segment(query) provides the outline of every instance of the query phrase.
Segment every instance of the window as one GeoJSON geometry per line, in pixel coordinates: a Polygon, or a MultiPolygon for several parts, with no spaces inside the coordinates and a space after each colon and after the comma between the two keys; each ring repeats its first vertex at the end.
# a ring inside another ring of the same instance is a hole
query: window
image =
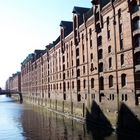
{"type": "Polygon", "coordinates": [[[139,47],[140,45],[140,34],[137,34],[134,38],[134,44],[135,46],[133,47],[139,47]]]}
{"type": "Polygon", "coordinates": [[[93,58],[93,53],[90,54],[91,62],[93,58]]]}
{"type": "Polygon", "coordinates": [[[79,48],[77,48],[76,51],[76,56],[79,56],[79,48]]]}
{"type": "Polygon", "coordinates": [[[74,89],[74,81],[72,81],[72,89],[74,89]]]}
{"type": "Polygon", "coordinates": [[[94,88],[94,78],[92,78],[91,81],[91,88],[94,88]]]}
{"type": "Polygon", "coordinates": [[[62,87],[61,86],[61,82],[60,85],[60,91],[62,87]]]}
{"type": "Polygon", "coordinates": [[[65,73],[63,73],[63,79],[65,79],[65,73]]]}
{"type": "Polygon", "coordinates": [[[74,70],[72,68],[72,77],[74,74],[74,70]]]}
{"type": "Polygon", "coordinates": [[[110,56],[109,61],[109,68],[113,67],[112,66],[112,58],[110,56]]]}
{"type": "Polygon", "coordinates": [[[85,56],[83,54],[83,62],[85,62],[85,56]]]}
{"type": "Polygon", "coordinates": [[[99,86],[100,90],[104,90],[104,79],[105,78],[101,77],[99,79],[99,86]]]}
{"type": "Polygon", "coordinates": [[[63,91],[66,91],[66,83],[64,81],[63,86],[63,91]]]}
{"type": "Polygon", "coordinates": [[[94,69],[93,63],[91,63],[91,69],[89,70],[93,71],[94,69]]]}
{"type": "Polygon", "coordinates": [[[69,81],[67,84],[67,88],[69,89],[69,81]]]}
{"type": "Polygon", "coordinates": [[[120,60],[121,58],[121,65],[125,64],[124,63],[124,54],[121,54],[120,58],[121,56],[120,60]]]}
{"type": "Polygon", "coordinates": [[[96,32],[99,33],[101,32],[101,29],[100,24],[99,22],[96,26],[96,32]]]}
{"type": "Polygon", "coordinates": [[[65,69],[65,64],[63,64],[63,72],[65,69]]]}
{"type": "Polygon", "coordinates": [[[81,76],[80,75],[80,69],[77,69],[77,77],[81,76]]]}
{"type": "Polygon", "coordinates": [[[121,77],[121,85],[122,87],[126,86],[126,74],[122,74],[121,77]]]}
{"type": "Polygon", "coordinates": [[[90,27],[89,32],[89,36],[90,44],[90,48],[92,48],[92,29],[90,27]]]}
{"type": "Polygon", "coordinates": [[[80,64],[79,59],[77,59],[76,62],[77,66],[81,65],[80,64]]]}
{"type": "Polygon", "coordinates": [[[133,1],[131,6],[131,10],[133,14],[134,13],[138,11],[139,11],[139,7],[136,1],[133,1]]]}
{"type": "Polygon", "coordinates": [[[135,63],[136,65],[140,65],[140,52],[137,52],[135,55],[135,63]]]}
{"type": "Polygon", "coordinates": [[[120,19],[121,15],[121,9],[119,9],[118,12],[118,16],[120,19]]]}
{"type": "Polygon", "coordinates": [[[63,62],[65,62],[65,56],[63,56],[63,62]]]}
{"type": "Polygon", "coordinates": [[[108,49],[108,53],[111,53],[111,46],[109,46],[108,49]]]}
{"type": "Polygon", "coordinates": [[[98,58],[101,59],[103,58],[103,52],[101,48],[98,52],[98,58]]]}
{"type": "Polygon", "coordinates": [[[120,50],[124,49],[123,48],[123,39],[120,39],[120,50]]]}
{"type": "Polygon", "coordinates": [[[77,101],[80,102],[81,100],[81,95],[79,94],[77,94],[77,101]]]}
{"type": "Polygon", "coordinates": [[[86,80],[84,79],[83,84],[84,90],[86,87],[86,80]]]}
{"type": "Polygon", "coordinates": [[[77,90],[79,93],[80,89],[80,80],[77,80],[77,90]]]}
{"type": "Polygon", "coordinates": [[[85,75],[85,66],[83,66],[83,72],[85,75]]]}
{"type": "Polygon", "coordinates": [[[134,18],[133,21],[133,30],[136,30],[140,28],[140,16],[139,18],[138,16],[134,18]]]}
{"type": "Polygon", "coordinates": [[[102,36],[99,36],[97,39],[97,45],[100,46],[102,45],[102,36]]]}
{"type": "Polygon", "coordinates": [[[113,76],[111,74],[109,77],[109,88],[113,87],[113,76]]]}
{"type": "Polygon", "coordinates": [[[101,63],[103,62],[99,63],[99,72],[103,72],[103,63],[101,63]]]}

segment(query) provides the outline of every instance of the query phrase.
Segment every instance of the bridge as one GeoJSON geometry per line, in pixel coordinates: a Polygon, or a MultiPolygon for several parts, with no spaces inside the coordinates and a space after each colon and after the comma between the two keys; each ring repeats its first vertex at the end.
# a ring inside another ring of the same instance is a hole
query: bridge
{"type": "Polygon", "coordinates": [[[18,94],[20,98],[20,103],[24,102],[23,101],[22,93],[18,91],[10,90],[0,90],[0,95],[6,95],[10,97],[15,94],[18,94]]]}

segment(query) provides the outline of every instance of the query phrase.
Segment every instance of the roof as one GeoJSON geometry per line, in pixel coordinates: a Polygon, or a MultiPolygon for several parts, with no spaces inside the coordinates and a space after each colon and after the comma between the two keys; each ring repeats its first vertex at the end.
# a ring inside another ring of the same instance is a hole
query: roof
{"type": "MultiPolygon", "coordinates": [[[[111,2],[111,0],[105,0],[101,0],[101,7],[103,7],[107,5],[107,4],[111,2]]],[[[113,1],[115,0],[112,0],[113,1]]]]}
{"type": "Polygon", "coordinates": [[[72,13],[73,13],[77,14],[82,15],[90,10],[90,8],[80,7],[74,6],[72,13]]]}
{"type": "Polygon", "coordinates": [[[60,35],[54,42],[53,40],[53,45],[55,46],[60,40],[60,35]]]}
{"type": "Polygon", "coordinates": [[[63,31],[66,33],[64,35],[65,37],[72,32],[73,28],[73,22],[69,21],[61,21],[60,26],[63,27],[65,27],[63,28],[67,30],[63,31]]]}

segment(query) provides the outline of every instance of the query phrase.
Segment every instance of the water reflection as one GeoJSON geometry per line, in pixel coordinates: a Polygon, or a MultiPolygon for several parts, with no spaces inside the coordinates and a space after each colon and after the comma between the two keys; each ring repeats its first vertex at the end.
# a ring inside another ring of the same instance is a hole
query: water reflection
{"type": "Polygon", "coordinates": [[[40,108],[34,107],[32,112],[30,109],[25,110],[23,114],[22,115],[22,120],[23,128],[25,132],[27,139],[32,140],[32,139],[35,140],[89,140],[91,139],[90,135],[87,134],[85,129],[85,125],[77,122],[73,120],[68,119],[57,114],[53,113],[49,111],[44,111],[44,110],[40,108]]]}
{"type": "Polygon", "coordinates": [[[22,135],[23,132],[22,125],[20,122],[20,118],[23,111],[23,106],[14,102],[11,101],[13,100],[4,96],[1,96],[0,99],[0,140],[24,140],[24,137],[22,135]]]}
{"type": "Polygon", "coordinates": [[[140,123],[139,119],[135,116],[125,104],[123,104],[120,108],[117,128],[118,136],[113,132],[112,127],[109,121],[105,116],[100,108],[96,102],[93,102],[93,105],[90,112],[87,111],[86,120],[86,127],[85,125],[73,120],[64,117],[55,113],[48,111],[47,110],[40,107],[20,104],[18,100],[16,103],[16,101],[9,98],[0,96],[0,140],[129,140],[130,138],[133,140],[138,140],[140,137],[135,135],[139,134],[140,128],[140,123]],[[129,131],[138,132],[133,134],[133,137],[128,136],[124,135],[126,128],[129,128],[129,131]],[[100,124],[101,127],[98,127],[97,123],[100,124]],[[88,120],[92,120],[93,121],[88,121],[88,120]]]}

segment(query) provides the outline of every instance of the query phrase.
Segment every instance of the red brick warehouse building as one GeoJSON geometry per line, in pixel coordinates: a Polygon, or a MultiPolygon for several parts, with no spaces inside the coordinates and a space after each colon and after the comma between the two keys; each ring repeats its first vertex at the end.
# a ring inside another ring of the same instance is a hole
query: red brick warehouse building
{"type": "Polygon", "coordinates": [[[66,112],[80,116],[85,116],[85,109],[91,107],[93,101],[96,101],[105,111],[109,110],[113,112],[118,109],[119,102],[124,102],[129,106],[138,105],[140,101],[140,28],[140,12],[139,8],[140,2],[139,0],[100,0],[100,2],[92,0],[92,8],[78,7],[74,7],[72,12],[73,16],[73,21],[61,21],[60,26],[60,36],[52,43],[46,46],[46,50],[36,50],[25,59],[21,64],[21,90],[24,96],[28,98],[31,102],[36,103],[43,104],[49,107],[54,108],[60,111],[66,112]]]}

